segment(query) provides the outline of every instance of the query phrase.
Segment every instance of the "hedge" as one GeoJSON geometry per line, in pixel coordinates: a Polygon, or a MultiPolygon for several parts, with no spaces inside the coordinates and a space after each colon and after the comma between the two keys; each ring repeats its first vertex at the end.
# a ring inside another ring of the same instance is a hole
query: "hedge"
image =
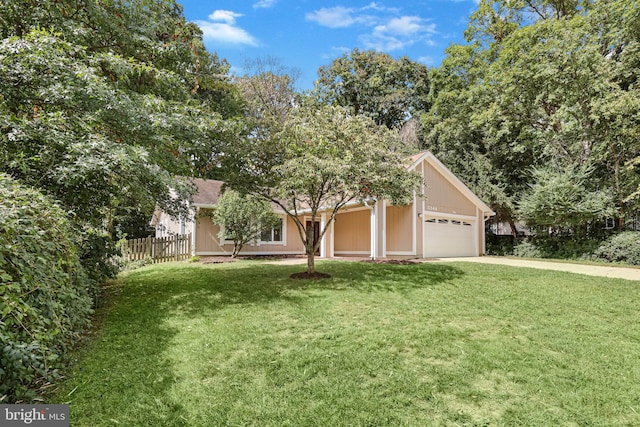
{"type": "Polygon", "coordinates": [[[86,277],[79,261],[72,228],[65,212],[50,199],[36,190],[23,186],[5,174],[0,174],[0,403],[31,402],[38,394],[38,389],[58,376],[58,371],[65,354],[89,325],[91,310],[91,299],[88,294],[86,277]]]}

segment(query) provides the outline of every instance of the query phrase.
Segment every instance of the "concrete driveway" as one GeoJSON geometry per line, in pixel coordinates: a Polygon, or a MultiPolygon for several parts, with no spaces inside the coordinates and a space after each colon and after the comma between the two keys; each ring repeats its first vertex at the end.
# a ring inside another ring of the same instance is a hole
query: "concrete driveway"
{"type": "Polygon", "coordinates": [[[519,259],[513,258],[484,256],[486,257],[444,258],[438,260],[444,262],[456,261],[465,262],[471,262],[487,264],[494,264],[518,267],[523,267],[561,271],[592,276],[615,278],[640,281],[640,269],[624,267],[610,266],[602,266],[575,264],[555,262],[519,259]]]}

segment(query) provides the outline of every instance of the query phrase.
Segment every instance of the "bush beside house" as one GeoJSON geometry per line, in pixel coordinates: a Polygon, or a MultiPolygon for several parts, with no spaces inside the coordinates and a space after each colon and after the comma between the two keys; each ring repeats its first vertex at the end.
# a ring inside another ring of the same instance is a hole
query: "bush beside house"
{"type": "Polygon", "coordinates": [[[91,299],[87,290],[87,280],[80,262],[72,231],[65,212],[48,198],[39,192],[21,185],[6,175],[0,173],[0,290],[0,402],[31,401],[36,395],[39,387],[54,379],[65,354],[88,326],[91,312],[91,299]]]}

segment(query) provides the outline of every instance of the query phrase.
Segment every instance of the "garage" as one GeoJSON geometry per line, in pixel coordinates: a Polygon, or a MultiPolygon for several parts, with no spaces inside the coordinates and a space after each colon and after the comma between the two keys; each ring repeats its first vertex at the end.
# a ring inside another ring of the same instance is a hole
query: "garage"
{"type": "Polygon", "coordinates": [[[468,219],[433,217],[425,216],[423,227],[423,257],[428,258],[478,256],[475,228],[475,221],[468,219]]]}

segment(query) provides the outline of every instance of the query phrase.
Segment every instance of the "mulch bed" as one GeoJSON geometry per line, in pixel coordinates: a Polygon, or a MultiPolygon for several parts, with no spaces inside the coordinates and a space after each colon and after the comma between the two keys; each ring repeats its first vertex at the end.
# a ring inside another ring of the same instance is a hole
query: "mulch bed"
{"type": "Polygon", "coordinates": [[[404,265],[408,265],[420,263],[420,261],[412,259],[389,259],[377,260],[373,260],[367,259],[369,260],[364,260],[361,262],[365,262],[377,264],[383,264],[404,265]]]}
{"type": "Polygon", "coordinates": [[[317,280],[322,279],[330,278],[332,276],[329,274],[319,272],[315,272],[310,274],[307,272],[300,272],[298,273],[294,273],[290,275],[290,278],[295,279],[317,280]]]}
{"type": "Polygon", "coordinates": [[[235,259],[229,256],[201,256],[199,260],[198,259],[198,263],[207,264],[213,264],[226,263],[233,262],[236,260],[235,259]]]}

